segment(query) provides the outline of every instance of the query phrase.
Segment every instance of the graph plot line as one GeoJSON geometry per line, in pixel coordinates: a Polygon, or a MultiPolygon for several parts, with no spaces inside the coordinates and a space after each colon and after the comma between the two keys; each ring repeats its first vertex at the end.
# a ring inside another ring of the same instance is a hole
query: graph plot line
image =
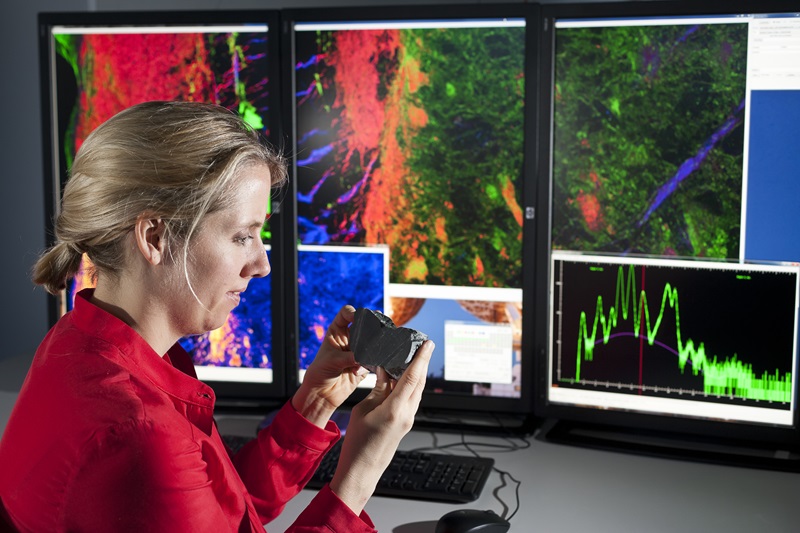
{"type": "Polygon", "coordinates": [[[602,343],[607,344],[615,327],[632,316],[634,336],[645,339],[649,346],[653,346],[668,307],[674,311],[678,365],[683,374],[688,363],[694,376],[702,375],[704,392],[711,395],[735,396],[748,399],[778,402],[791,402],[792,372],[787,372],[782,375],[777,369],[773,372],[763,372],[759,377],[753,370],[752,365],[739,360],[738,354],[721,360],[715,355],[708,355],[703,342],[696,343],[691,339],[683,340],[681,334],[678,289],[667,282],[662,293],[660,308],[657,318],[652,323],[645,290],[637,292],[634,265],[628,265],[627,277],[623,266],[618,267],[614,304],[606,314],[602,295],[598,295],[591,332],[588,328],[588,317],[584,310],[580,315],[575,382],[581,382],[581,366],[583,361],[593,361],[595,348],[599,329],[602,333],[602,343]]]}

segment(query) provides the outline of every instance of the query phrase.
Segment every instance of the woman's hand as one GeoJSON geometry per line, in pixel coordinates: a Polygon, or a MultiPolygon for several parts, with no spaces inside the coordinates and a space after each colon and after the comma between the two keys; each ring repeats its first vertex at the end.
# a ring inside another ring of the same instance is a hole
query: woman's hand
{"type": "Polygon", "coordinates": [[[334,493],[358,515],[374,491],[381,476],[389,464],[401,440],[411,428],[423,393],[429,361],[435,345],[428,339],[417,351],[411,363],[400,378],[395,383],[382,368],[378,368],[378,377],[376,385],[368,396],[353,408],[336,471],[330,485],[334,493]]]}
{"type": "Polygon", "coordinates": [[[306,418],[319,427],[324,428],[334,411],[350,396],[357,386],[369,372],[355,362],[354,355],[349,346],[349,325],[354,317],[355,309],[349,305],[342,307],[330,326],[315,358],[307,370],[302,383],[292,398],[292,406],[306,418]]]}

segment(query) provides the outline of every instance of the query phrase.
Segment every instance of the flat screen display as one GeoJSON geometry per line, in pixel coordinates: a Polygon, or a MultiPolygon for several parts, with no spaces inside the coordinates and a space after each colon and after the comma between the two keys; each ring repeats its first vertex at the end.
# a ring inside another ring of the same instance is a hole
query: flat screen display
{"type": "MultiPolygon", "coordinates": [[[[91,14],[81,19],[73,14],[44,14],[42,20],[47,33],[48,70],[46,97],[49,111],[53,201],[52,217],[57,216],[58,201],[74,157],[86,136],[100,124],[123,109],[145,101],[160,100],[199,101],[218,104],[237,112],[248,124],[268,138],[275,126],[270,64],[277,61],[269,44],[269,18],[265,15],[242,15],[240,22],[222,22],[209,15],[164,13],[156,16],[124,14],[91,14]]],[[[200,379],[216,382],[275,383],[272,307],[273,294],[271,277],[254,279],[224,327],[198,337],[187,337],[180,341],[193,358],[200,379]]],[[[85,258],[82,270],[57,303],[57,317],[71,309],[76,291],[93,285],[90,262],[85,258]]],[[[261,233],[268,251],[271,238],[270,225],[267,221],[261,233]]]]}
{"type": "MultiPolygon", "coordinates": [[[[522,320],[523,172],[525,135],[526,21],[523,15],[515,18],[393,19],[316,21],[295,21],[293,28],[294,101],[297,238],[304,247],[381,246],[387,248],[388,280],[382,301],[374,303],[398,325],[427,333],[437,346],[428,371],[427,388],[430,393],[519,399],[523,394],[520,380],[522,320]]],[[[334,284],[353,267],[343,264],[316,273],[319,283],[334,284]]],[[[310,275],[302,260],[298,262],[301,282],[310,275]]],[[[310,321],[300,312],[300,334],[310,321]]],[[[302,369],[309,355],[301,347],[302,369]]]]}
{"type": "Polygon", "coordinates": [[[702,426],[701,421],[748,426],[750,435],[762,428],[797,429],[798,305],[800,266],[800,214],[795,205],[800,192],[794,130],[800,115],[800,16],[796,13],[725,13],[721,14],[685,13],[674,3],[675,14],[637,15],[620,7],[612,18],[595,9],[591,16],[555,15],[548,43],[551,49],[547,105],[549,151],[544,156],[548,191],[541,198],[549,220],[538,250],[547,258],[545,330],[542,336],[546,364],[541,366],[542,413],[599,420],[620,414],[648,415],[651,427],[677,419],[697,422],[692,431],[712,432],[719,426],[702,426]]]}

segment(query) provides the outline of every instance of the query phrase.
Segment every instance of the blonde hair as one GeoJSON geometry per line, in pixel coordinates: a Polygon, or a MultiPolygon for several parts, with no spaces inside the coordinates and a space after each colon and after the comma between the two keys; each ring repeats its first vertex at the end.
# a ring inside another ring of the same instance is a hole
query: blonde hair
{"type": "Polygon", "coordinates": [[[256,132],[231,111],[216,105],[193,102],[159,102],[142,103],[124,110],[97,127],[86,139],[78,151],[63,193],[60,213],[55,222],[55,244],[41,255],[33,269],[33,281],[54,295],[66,288],[68,281],[78,272],[83,254],[87,255],[99,273],[115,276],[122,270],[124,238],[142,214],[164,220],[168,245],[182,244],[184,260],[188,254],[189,241],[206,214],[230,207],[232,180],[243,169],[255,164],[265,164],[269,170],[273,187],[284,184],[287,174],[285,161],[282,155],[265,144],[256,132]]]}

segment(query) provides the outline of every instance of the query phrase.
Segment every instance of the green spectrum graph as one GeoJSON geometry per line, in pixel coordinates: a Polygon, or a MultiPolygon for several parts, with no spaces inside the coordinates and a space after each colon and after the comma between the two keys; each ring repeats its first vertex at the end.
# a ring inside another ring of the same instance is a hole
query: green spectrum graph
{"type": "MultiPolygon", "coordinates": [[[[783,290],[789,300],[794,299],[790,276],[785,276],[786,288],[771,286],[784,281],[778,274],[745,274],[729,270],[720,271],[659,266],[609,264],[595,265],[581,263],[568,265],[573,271],[565,274],[564,265],[560,265],[559,313],[564,323],[560,329],[566,351],[571,343],[564,335],[573,334],[575,341],[574,383],[579,384],[585,379],[586,365],[591,363],[593,371],[601,370],[606,380],[613,379],[614,369],[610,361],[595,361],[595,349],[623,336],[641,341],[642,351],[658,343],[661,348],[675,354],[675,363],[681,374],[702,377],[702,392],[708,395],[735,397],[749,400],[790,403],[792,396],[792,342],[781,341],[780,347],[772,340],[751,344],[760,347],[759,353],[740,352],[715,353],[706,339],[684,338],[681,325],[681,294],[693,294],[692,306],[701,306],[708,335],[712,341],[732,334],[732,330],[748,322],[740,318],[753,316],[751,336],[774,337],[776,332],[767,329],[763,314],[789,314],[789,320],[780,321],[793,340],[794,304],[789,302],[779,310],[766,303],[775,290],[783,290]],[[648,290],[652,301],[654,293],[660,297],[660,303],[651,309],[648,300],[648,290]],[[613,287],[613,305],[607,306],[609,291],[613,287]],[[776,349],[787,355],[785,359],[776,358],[776,349]],[[590,299],[594,303],[594,314],[585,310],[591,308],[590,299]],[[738,317],[736,322],[726,321],[728,316],[738,317]],[[577,327],[571,323],[577,316],[577,327]],[[761,356],[766,350],[770,357],[761,356]],[[756,359],[761,367],[756,370],[756,359]],[[732,307],[738,301],[740,308],[732,307]]],[[[739,332],[744,339],[748,332],[739,332]]]]}

